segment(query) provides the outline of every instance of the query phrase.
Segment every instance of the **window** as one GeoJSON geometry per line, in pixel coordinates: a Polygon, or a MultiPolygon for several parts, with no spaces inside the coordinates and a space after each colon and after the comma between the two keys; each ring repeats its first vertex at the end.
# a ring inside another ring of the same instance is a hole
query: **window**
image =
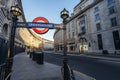
{"type": "Polygon", "coordinates": [[[3,33],[6,37],[8,33],[8,24],[4,24],[3,27],[3,33]]]}
{"type": "Polygon", "coordinates": [[[82,10],[82,7],[80,5],[79,9],[82,10]]]}
{"type": "Polygon", "coordinates": [[[93,0],[95,2],[99,0],[93,0]]]}
{"type": "Polygon", "coordinates": [[[116,17],[112,18],[111,19],[111,25],[112,27],[117,26],[117,22],[116,17]]]}
{"type": "Polygon", "coordinates": [[[85,33],[85,25],[86,27],[85,22],[85,16],[81,16],[83,17],[80,17],[80,24],[79,22],[80,28],[82,33],[85,33]]]}
{"type": "Polygon", "coordinates": [[[70,40],[70,34],[68,35],[69,37],[70,40]]]}
{"type": "Polygon", "coordinates": [[[7,5],[8,0],[0,0],[0,3],[3,5],[7,5]]]}
{"type": "Polygon", "coordinates": [[[72,37],[74,37],[75,33],[73,31],[72,33],[72,37]]]}
{"type": "Polygon", "coordinates": [[[113,31],[113,35],[115,48],[116,50],[120,50],[120,41],[119,32],[117,31],[113,31]]]}
{"type": "Polygon", "coordinates": [[[82,34],[83,33],[85,33],[86,32],[85,27],[81,27],[82,34]]]}
{"type": "Polygon", "coordinates": [[[74,48],[73,46],[72,46],[70,46],[70,50],[72,50],[73,52],[74,48]]]}
{"type": "Polygon", "coordinates": [[[7,0],[2,0],[1,4],[4,5],[5,5],[6,1],[7,0]]]}
{"type": "Polygon", "coordinates": [[[99,50],[102,50],[103,49],[102,36],[103,35],[99,34],[97,35],[98,41],[98,46],[99,50]]]}
{"type": "Polygon", "coordinates": [[[109,8],[109,14],[111,14],[115,13],[115,7],[113,6],[109,8]]]}
{"type": "Polygon", "coordinates": [[[99,7],[95,7],[94,10],[94,12],[98,12],[99,11],[99,7]]]}
{"type": "Polygon", "coordinates": [[[101,24],[99,23],[97,23],[96,26],[97,31],[101,30],[101,24]]]}
{"type": "Polygon", "coordinates": [[[68,28],[68,32],[70,32],[70,28],[68,28]]]}
{"type": "Polygon", "coordinates": [[[108,0],[108,4],[112,4],[114,1],[115,0],[108,0]]]}
{"type": "Polygon", "coordinates": [[[101,15],[97,14],[95,16],[95,21],[96,21],[100,20],[100,16],[101,15]]]}

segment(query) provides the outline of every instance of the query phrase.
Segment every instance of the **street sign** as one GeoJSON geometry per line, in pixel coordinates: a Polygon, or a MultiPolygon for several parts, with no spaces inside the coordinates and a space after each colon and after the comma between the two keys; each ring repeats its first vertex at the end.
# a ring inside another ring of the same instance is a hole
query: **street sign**
{"type": "Polygon", "coordinates": [[[58,24],[48,23],[48,20],[46,18],[42,17],[38,17],[34,19],[33,22],[17,22],[16,27],[21,28],[32,28],[33,31],[38,34],[43,34],[47,32],[48,32],[49,29],[63,29],[63,24],[58,24]],[[41,28],[43,29],[40,29],[41,28]]]}
{"type": "Polygon", "coordinates": [[[46,23],[36,22],[17,22],[16,26],[18,27],[25,28],[45,28],[54,29],[55,27],[54,28],[54,24],[50,23],[46,23]]]}
{"type": "MultiPolygon", "coordinates": [[[[39,29],[39,28],[32,28],[33,31],[39,34],[43,34],[49,31],[48,31],[50,27],[48,28],[39,29]]],[[[38,17],[33,20],[32,22],[44,22],[44,23],[49,23],[49,21],[45,18],[44,17],[38,17]]],[[[46,27],[47,25],[46,24],[45,25],[41,24],[41,25],[44,25],[40,27],[43,27],[43,26],[46,27]]],[[[39,26],[40,26],[40,25],[39,26]]]]}
{"type": "Polygon", "coordinates": [[[27,23],[25,22],[17,22],[16,27],[23,28],[27,28],[27,23]]]}
{"type": "Polygon", "coordinates": [[[55,29],[63,29],[63,24],[54,24],[55,29]]]}

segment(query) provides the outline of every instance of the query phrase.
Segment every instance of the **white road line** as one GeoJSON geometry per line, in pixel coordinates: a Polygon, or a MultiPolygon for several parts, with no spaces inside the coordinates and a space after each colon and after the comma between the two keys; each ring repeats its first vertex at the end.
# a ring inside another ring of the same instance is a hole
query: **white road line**
{"type": "Polygon", "coordinates": [[[81,75],[82,76],[87,78],[91,80],[96,80],[96,79],[90,76],[78,71],[74,70],[74,72],[81,75]]]}

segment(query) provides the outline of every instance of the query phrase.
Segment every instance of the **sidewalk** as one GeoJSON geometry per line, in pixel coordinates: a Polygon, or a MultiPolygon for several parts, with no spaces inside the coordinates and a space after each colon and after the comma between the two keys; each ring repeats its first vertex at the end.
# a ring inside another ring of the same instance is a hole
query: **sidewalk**
{"type": "MultiPolygon", "coordinates": [[[[40,65],[30,59],[28,55],[26,53],[22,53],[17,55],[14,57],[13,69],[13,73],[11,77],[11,80],[61,80],[61,67],[56,65],[45,62],[44,63],[43,65],[40,65]]],[[[75,71],[74,70],[76,80],[95,80],[95,79],[88,76],[79,72],[75,71]]]]}

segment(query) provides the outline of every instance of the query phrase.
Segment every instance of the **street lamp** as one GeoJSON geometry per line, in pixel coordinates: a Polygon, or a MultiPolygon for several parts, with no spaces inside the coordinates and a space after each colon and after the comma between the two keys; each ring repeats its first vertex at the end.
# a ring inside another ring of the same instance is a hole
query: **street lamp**
{"type": "Polygon", "coordinates": [[[64,8],[61,12],[61,17],[63,20],[63,24],[67,23],[66,22],[66,20],[69,16],[69,12],[64,8]]]}
{"type": "Polygon", "coordinates": [[[13,16],[12,17],[12,25],[11,29],[10,42],[10,56],[7,56],[11,58],[13,57],[14,49],[14,43],[15,37],[16,25],[18,18],[16,17],[22,15],[22,11],[18,6],[18,5],[15,6],[11,6],[11,10],[10,11],[13,16]]]}
{"type": "Polygon", "coordinates": [[[10,12],[12,15],[12,24],[10,36],[9,46],[8,53],[8,64],[7,62],[8,69],[7,74],[9,74],[11,72],[12,68],[13,60],[14,52],[14,48],[15,36],[16,26],[18,18],[16,17],[22,15],[22,11],[18,6],[17,4],[16,6],[12,6],[10,12]]]}
{"type": "Polygon", "coordinates": [[[67,57],[66,49],[67,50],[66,44],[67,46],[66,39],[66,20],[69,16],[69,12],[64,8],[61,12],[61,17],[63,20],[63,37],[64,41],[63,54],[64,57],[63,62],[63,74],[64,78],[63,76],[64,80],[70,80],[70,76],[69,78],[70,74],[68,72],[67,57]]]}
{"type": "Polygon", "coordinates": [[[14,6],[11,6],[11,10],[10,11],[14,16],[18,16],[22,15],[22,11],[18,6],[18,5],[14,6]]]}

